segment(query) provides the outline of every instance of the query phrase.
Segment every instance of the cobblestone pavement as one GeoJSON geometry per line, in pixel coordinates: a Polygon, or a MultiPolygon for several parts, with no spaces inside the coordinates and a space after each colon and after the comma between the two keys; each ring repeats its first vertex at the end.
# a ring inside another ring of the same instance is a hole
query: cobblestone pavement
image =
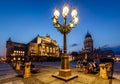
{"type": "Polygon", "coordinates": [[[0,84],[120,84],[120,80],[115,79],[111,79],[107,80],[105,79],[99,78],[99,74],[87,74],[76,71],[76,69],[74,68],[70,69],[72,70],[72,74],[77,74],[78,76],[78,77],[66,82],[67,81],[65,81],[52,77],[52,75],[57,73],[58,72],[60,67],[48,66],[41,65],[41,67],[39,64],[39,71],[40,69],[39,73],[35,73],[30,76],[32,77],[26,78],[22,78],[22,71],[17,71],[18,75],[14,77],[8,78],[1,80],[0,79],[0,84]]]}

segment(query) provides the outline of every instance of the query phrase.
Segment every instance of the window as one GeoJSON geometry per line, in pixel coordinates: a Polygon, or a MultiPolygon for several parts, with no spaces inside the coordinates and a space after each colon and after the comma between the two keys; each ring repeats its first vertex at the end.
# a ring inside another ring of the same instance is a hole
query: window
{"type": "Polygon", "coordinates": [[[47,54],[49,51],[49,47],[46,47],[47,54]]]}
{"type": "Polygon", "coordinates": [[[52,54],[52,48],[51,46],[50,51],[52,54]]]}

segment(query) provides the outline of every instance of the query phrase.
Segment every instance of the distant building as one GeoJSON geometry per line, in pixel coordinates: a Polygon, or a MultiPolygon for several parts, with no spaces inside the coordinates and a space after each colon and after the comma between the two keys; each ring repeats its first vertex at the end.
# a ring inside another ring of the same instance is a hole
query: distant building
{"type": "Polygon", "coordinates": [[[84,44],[84,48],[82,48],[81,52],[80,50],[79,58],[82,60],[87,58],[88,61],[95,61],[96,60],[97,61],[105,59],[111,57],[111,58],[114,57],[114,52],[111,50],[104,50],[104,51],[99,48],[100,49],[95,49],[93,45],[93,40],[91,35],[88,31],[87,34],[85,36],[84,44]]]}
{"type": "Polygon", "coordinates": [[[120,55],[116,55],[114,58],[114,61],[120,62],[120,55]]]}
{"type": "Polygon", "coordinates": [[[0,62],[5,62],[6,60],[6,58],[1,56],[0,57],[0,62]]]}
{"type": "Polygon", "coordinates": [[[102,61],[106,61],[104,60],[109,61],[113,61],[115,56],[114,52],[111,50],[101,50],[102,55],[101,56],[100,60],[102,61]]]}
{"type": "Polygon", "coordinates": [[[19,60],[17,59],[21,60],[25,57],[23,56],[27,56],[32,57],[33,60],[40,60],[40,58],[45,56],[50,57],[59,57],[60,51],[60,49],[55,40],[53,40],[49,35],[43,36],[45,37],[41,36],[38,35],[38,36],[33,39],[33,40],[26,44],[23,43],[13,42],[10,37],[9,39],[8,39],[6,43],[6,49],[7,47],[6,54],[7,60],[11,60],[15,59],[19,60]]]}

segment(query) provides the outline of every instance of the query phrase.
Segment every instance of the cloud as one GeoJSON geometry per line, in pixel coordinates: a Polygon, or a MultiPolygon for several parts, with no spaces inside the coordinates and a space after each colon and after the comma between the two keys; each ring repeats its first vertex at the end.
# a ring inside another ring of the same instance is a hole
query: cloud
{"type": "Polygon", "coordinates": [[[111,47],[107,45],[104,46],[100,48],[103,50],[113,50],[116,55],[120,55],[120,45],[115,46],[111,46],[111,47]]]}
{"type": "Polygon", "coordinates": [[[109,46],[107,43],[106,45],[104,45],[100,48],[108,48],[109,46]]]}
{"type": "Polygon", "coordinates": [[[79,45],[80,44],[74,43],[69,47],[75,47],[79,45]]]}

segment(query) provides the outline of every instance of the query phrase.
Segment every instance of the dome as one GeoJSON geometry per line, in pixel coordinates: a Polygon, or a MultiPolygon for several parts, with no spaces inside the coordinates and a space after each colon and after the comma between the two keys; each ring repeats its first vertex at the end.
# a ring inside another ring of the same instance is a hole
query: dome
{"type": "Polygon", "coordinates": [[[90,37],[91,39],[91,35],[88,31],[85,37],[85,38],[90,37]]]}
{"type": "Polygon", "coordinates": [[[90,49],[88,50],[93,49],[93,42],[91,34],[88,32],[87,33],[85,37],[84,44],[84,48],[86,49],[90,49]]]}
{"type": "Polygon", "coordinates": [[[93,41],[91,37],[86,37],[84,41],[86,42],[91,41],[93,41]]]}

